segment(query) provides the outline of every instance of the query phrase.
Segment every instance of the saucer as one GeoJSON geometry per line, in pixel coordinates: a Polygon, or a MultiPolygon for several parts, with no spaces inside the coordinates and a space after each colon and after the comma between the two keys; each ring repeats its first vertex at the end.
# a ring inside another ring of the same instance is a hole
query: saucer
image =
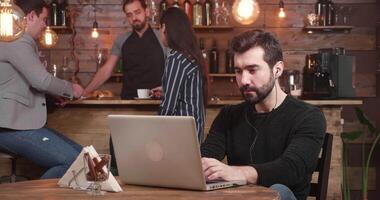
{"type": "Polygon", "coordinates": [[[136,100],[152,100],[152,98],[150,97],[143,98],[135,97],[133,98],[136,100]]]}

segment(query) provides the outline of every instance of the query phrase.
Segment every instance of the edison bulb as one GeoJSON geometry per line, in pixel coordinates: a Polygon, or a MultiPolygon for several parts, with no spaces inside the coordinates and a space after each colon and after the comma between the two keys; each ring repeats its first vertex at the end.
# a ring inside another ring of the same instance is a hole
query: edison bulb
{"type": "Polygon", "coordinates": [[[241,24],[246,25],[254,23],[257,19],[259,15],[260,11],[258,3],[254,0],[236,0],[233,5],[232,8],[232,13],[234,18],[237,22],[241,24]]]}
{"type": "Polygon", "coordinates": [[[25,29],[26,22],[25,19],[25,15],[22,10],[11,1],[9,0],[4,0],[4,1],[0,3],[0,41],[10,42],[15,40],[20,37],[24,33],[25,29]]]}
{"type": "Polygon", "coordinates": [[[91,33],[91,37],[94,38],[98,38],[99,36],[98,28],[98,24],[96,20],[95,20],[93,24],[92,32],[91,33]]]}
{"type": "Polygon", "coordinates": [[[94,38],[98,38],[99,36],[99,31],[98,33],[97,28],[93,28],[92,32],[91,33],[91,37],[94,38]]]}
{"type": "Polygon", "coordinates": [[[45,30],[42,34],[39,39],[39,41],[42,47],[47,48],[51,48],[53,47],[57,44],[58,40],[58,36],[48,25],[45,30]]]}
{"type": "Polygon", "coordinates": [[[285,14],[284,8],[280,8],[278,15],[279,18],[285,18],[286,16],[286,12],[285,14]]]}

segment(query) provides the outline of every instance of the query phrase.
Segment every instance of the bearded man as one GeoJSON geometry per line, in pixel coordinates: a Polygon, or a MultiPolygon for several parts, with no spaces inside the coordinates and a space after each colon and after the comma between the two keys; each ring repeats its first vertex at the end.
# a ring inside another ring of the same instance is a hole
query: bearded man
{"type": "Polygon", "coordinates": [[[142,88],[150,89],[160,86],[165,63],[166,49],[160,41],[159,31],[151,28],[148,22],[148,19],[150,12],[144,0],[123,0],[123,10],[126,16],[128,22],[132,27],[132,31],[124,33],[117,37],[111,49],[111,54],[104,65],[100,68],[84,91],[84,96],[88,96],[91,92],[100,86],[111,77],[114,68],[121,58],[121,60],[123,71],[123,82],[121,94],[121,99],[132,99],[137,97],[137,89],[142,88]]]}
{"type": "Polygon", "coordinates": [[[235,71],[237,83],[245,100],[243,103],[224,107],[213,122],[205,142],[201,145],[202,163],[206,180],[244,180],[248,183],[270,187],[279,192],[281,199],[306,199],[310,189],[311,176],[316,166],[319,153],[323,142],[326,129],[326,121],[323,114],[318,108],[294,98],[281,90],[278,79],[283,72],[284,66],[282,50],[278,41],[272,34],[258,30],[253,30],[240,34],[232,39],[232,48],[235,54],[235,71]],[[228,164],[221,162],[226,155],[228,164]]]}

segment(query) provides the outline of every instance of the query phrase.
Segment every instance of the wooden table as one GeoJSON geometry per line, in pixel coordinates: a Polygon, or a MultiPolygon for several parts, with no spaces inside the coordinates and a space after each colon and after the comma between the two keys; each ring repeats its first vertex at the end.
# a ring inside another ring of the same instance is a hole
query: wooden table
{"type": "Polygon", "coordinates": [[[50,200],[89,199],[113,199],[111,200],[126,199],[128,200],[133,199],[156,199],[175,200],[179,199],[184,200],[198,200],[203,199],[208,200],[227,199],[232,200],[236,199],[240,200],[244,199],[245,200],[253,199],[258,200],[279,200],[279,196],[278,193],[269,188],[258,186],[244,186],[205,192],[201,191],[193,191],[174,189],[125,185],[122,187],[124,191],[119,193],[107,193],[103,196],[93,197],[87,194],[86,191],[79,191],[67,188],[61,188],[57,185],[58,179],[52,179],[48,180],[39,180],[4,184],[0,184],[0,200],[21,199],[34,199],[39,200],[43,199],[50,200]]]}

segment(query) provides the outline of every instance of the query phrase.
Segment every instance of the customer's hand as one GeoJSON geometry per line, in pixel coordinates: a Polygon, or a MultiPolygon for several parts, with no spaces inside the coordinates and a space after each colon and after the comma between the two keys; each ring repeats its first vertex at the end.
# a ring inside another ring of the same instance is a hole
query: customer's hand
{"type": "Polygon", "coordinates": [[[74,83],[72,84],[73,94],[75,98],[80,98],[82,96],[83,92],[83,87],[81,85],[74,83]]]}
{"type": "Polygon", "coordinates": [[[244,173],[239,167],[227,165],[213,158],[202,158],[202,166],[203,170],[206,180],[217,180],[221,179],[227,181],[241,180],[247,182],[247,178],[244,173]]]}
{"type": "Polygon", "coordinates": [[[160,87],[156,87],[150,90],[150,94],[153,98],[157,99],[161,99],[161,98],[163,95],[163,90],[162,86],[158,86],[160,87]]]}

